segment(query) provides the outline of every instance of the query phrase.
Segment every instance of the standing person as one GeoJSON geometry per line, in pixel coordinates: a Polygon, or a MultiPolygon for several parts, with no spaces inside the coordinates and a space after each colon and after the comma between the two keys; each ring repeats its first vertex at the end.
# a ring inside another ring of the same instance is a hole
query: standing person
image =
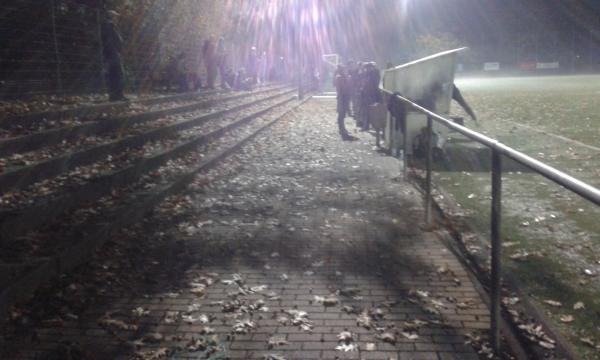
{"type": "Polygon", "coordinates": [[[358,106],[359,81],[359,69],[358,64],[351,60],[347,60],[347,68],[348,74],[350,78],[351,93],[351,97],[349,103],[349,109],[348,114],[353,117],[356,117],[358,106]]]}
{"type": "Polygon", "coordinates": [[[189,91],[189,87],[187,74],[186,57],[185,53],[181,52],[178,56],[176,62],[176,77],[178,85],[178,92],[185,92],[189,91]]]}
{"type": "Polygon", "coordinates": [[[459,104],[472,119],[477,122],[477,118],[475,114],[470,106],[463,97],[460,91],[456,86],[454,83],[453,86],[452,99],[458,102],[459,104]]]}
{"type": "Polygon", "coordinates": [[[118,31],[115,23],[116,19],[119,15],[116,11],[105,11],[101,25],[101,32],[102,50],[105,63],[105,79],[109,96],[109,101],[129,101],[124,95],[124,72],[121,53],[123,41],[118,31]]]}
{"type": "Polygon", "coordinates": [[[227,54],[225,46],[225,41],[223,37],[220,37],[217,43],[217,50],[216,48],[217,56],[218,68],[220,80],[220,86],[224,89],[228,88],[227,81],[227,54]]]}
{"type": "Polygon", "coordinates": [[[344,121],[349,105],[351,95],[350,80],[346,70],[343,65],[339,64],[334,75],[334,85],[336,89],[337,97],[337,107],[338,117],[337,119],[339,132],[343,140],[357,140],[349,134],[345,127],[344,121]]]}
{"type": "Polygon", "coordinates": [[[361,123],[362,125],[362,130],[365,131],[369,130],[370,125],[368,115],[368,110],[369,106],[375,103],[379,103],[383,100],[379,89],[379,85],[381,80],[380,70],[379,70],[374,62],[371,62],[366,64],[364,76],[363,95],[364,99],[363,103],[364,109],[361,123]]]}
{"type": "Polygon", "coordinates": [[[203,45],[202,50],[203,59],[206,67],[207,75],[207,87],[214,90],[216,76],[217,72],[216,49],[215,41],[214,40],[214,36],[211,35],[208,39],[206,39],[203,45]]]}
{"type": "Polygon", "coordinates": [[[252,47],[246,63],[246,68],[245,68],[247,76],[253,80],[251,81],[255,84],[257,82],[258,70],[258,58],[257,51],[256,47],[252,47]]]}
{"type": "Polygon", "coordinates": [[[267,62],[268,60],[266,51],[263,51],[262,55],[259,60],[258,62],[259,76],[259,82],[264,83],[262,82],[267,82],[267,72],[268,64],[267,62]]]}

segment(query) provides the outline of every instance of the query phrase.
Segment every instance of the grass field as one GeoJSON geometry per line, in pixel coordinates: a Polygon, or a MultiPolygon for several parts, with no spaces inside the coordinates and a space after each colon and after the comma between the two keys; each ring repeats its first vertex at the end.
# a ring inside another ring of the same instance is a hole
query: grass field
{"type": "MultiPolygon", "coordinates": [[[[503,264],[517,276],[532,299],[554,322],[583,359],[600,359],[600,208],[588,202],[535,174],[507,165],[503,180],[503,264]],[[547,305],[546,300],[559,301],[561,306],[547,305]],[[586,308],[574,310],[574,304],[582,302],[586,308]]],[[[595,186],[600,188],[600,76],[565,76],[510,78],[460,79],[457,84],[479,117],[479,125],[467,120],[467,125],[525,153],[595,186]]],[[[465,211],[467,220],[484,238],[489,238],[490,180],[489,170],[472,164],[456,164],[448,171],[438,171],[435,175],[436,184],[446,190],[465,211]]],[[[449,147],[483,151],[454,133],[449,147]]],[[[451,160],[467,161],[459,156],[451,160]]]]}

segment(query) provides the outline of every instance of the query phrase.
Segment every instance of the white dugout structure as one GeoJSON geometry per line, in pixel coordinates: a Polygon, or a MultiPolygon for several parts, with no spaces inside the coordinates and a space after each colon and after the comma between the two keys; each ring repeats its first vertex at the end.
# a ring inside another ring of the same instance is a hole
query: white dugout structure
{"type": "MultiPolygon", "coordinates": [[[[464,47],[439,53],[404,64],[384,71],[382,82],[383,89],[393,93],[398,92],[404,97],[419,103],[427,102],[431,108],[430,110],[445,117],[449,115],[452,97],[458,53],[468,48],[464,47]]],[[[396,119],[388,114],[386,123],[384,147],[393,155],[401,154],[404,139],[401,125],[396,123],[396,119]]],[[[407,116],[407,154],[412,155],[413,144],[416,138],[427,125],[427,117],[422,113],[408,109],[407,116]]],[[[437,135],[437,142],[433,144],[434,148],[442,149],[449,131],[445,126],[435,123],[433,129],[437,135]]]]}

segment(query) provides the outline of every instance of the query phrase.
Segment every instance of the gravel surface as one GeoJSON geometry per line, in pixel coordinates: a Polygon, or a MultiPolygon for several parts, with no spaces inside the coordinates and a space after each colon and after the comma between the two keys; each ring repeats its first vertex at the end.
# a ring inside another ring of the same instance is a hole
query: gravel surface
{"type": "MultiPolygon", "coordinates": [[[[488,313],[466,271],[435,235],[421,229],[423,214],[420,195],[412,185],[398,180],[399,163],[373,149],[374,139],[367,133],[357,133],[359,141],[343,142],[336,133],[335,103],[312,101],[287,116],[216,168],[198,175],[187,191],[164,201],[142,224],[123,230],[86,265],[43,290],[33,302],[14,308],[0,354],[9,358],[138,359],[186,358],[212,359],[478,359],[477,349],[484,355],[489,351],[480,332],[489,325],[488,313]]],[[[241,128],[240,136],[249,131],[241,128]]]]}

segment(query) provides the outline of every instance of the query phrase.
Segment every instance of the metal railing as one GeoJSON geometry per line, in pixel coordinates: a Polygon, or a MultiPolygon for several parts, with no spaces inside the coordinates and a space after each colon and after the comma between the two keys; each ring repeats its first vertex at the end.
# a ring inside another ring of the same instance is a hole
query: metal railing
{"type": "MultiPolygon", "coordinates": [[[[498,352],[500,344],[499,327],[500,322],[501,290],[501,235],[500,230],[501,216],[502,156],[505,156],[525,166],[555,183],[575,193],[597,205],[600,205],[600,190],[557,169],[499,142],[499,141],[460,125],[429,110],[404,97],[384,89],[379,89],[385,94],[395,97],[411,108],[427,116],[426,167],[425,194],[425,224],[431,224],[431,214],[432,198],[431,194],[432,166],[432,125],[435,121],[465,136],[470,139],[491,149],[491,181],[492,185],[491,214],[491,275],[490,282],[491,292],[490,297],[491,301],[490,312],[491,344],[494,351],[498,352]]],[[[405,120],[403,146],[405,155],[407,149],[406,120],[405,120]]],[[[404,172],[407,167],[405,161],[404,172]]]]}

